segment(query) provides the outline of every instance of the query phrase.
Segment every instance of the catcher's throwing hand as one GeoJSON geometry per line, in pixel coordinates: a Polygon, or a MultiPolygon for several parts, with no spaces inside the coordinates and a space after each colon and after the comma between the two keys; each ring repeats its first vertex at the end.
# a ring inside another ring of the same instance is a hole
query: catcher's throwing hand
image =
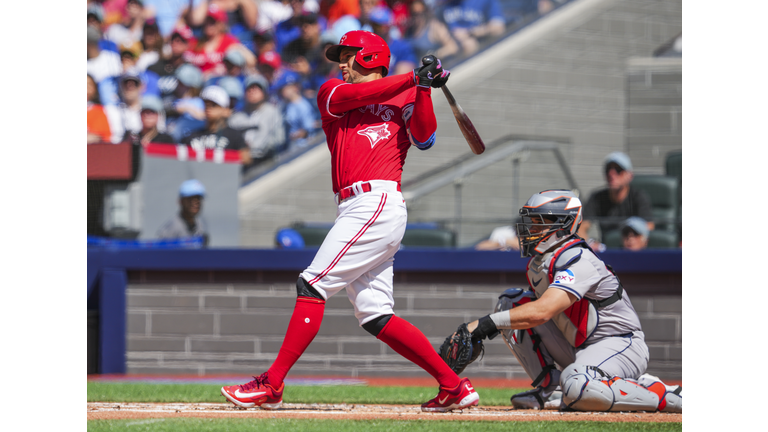
{"type": "Polygon", "coordinates": [[[440,348],[440,355],[446,363],[456,374],[460,374],[465,368],[479,357],[484,351],[482,339],[472,336],[467,327],[467,323],[462,323],[454,333],[446,338],[440,348]]]}

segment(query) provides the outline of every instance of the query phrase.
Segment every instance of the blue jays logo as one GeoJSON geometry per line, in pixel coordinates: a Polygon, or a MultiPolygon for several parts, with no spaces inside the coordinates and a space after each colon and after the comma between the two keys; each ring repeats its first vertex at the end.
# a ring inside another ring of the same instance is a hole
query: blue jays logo
{"type": "Polygon", "coordinates": [[[566,269],[556,274],[553,284],[567,283],[569,284],[575,282],[575,277],[572,271],[566,269]]]}
{"type": "Polygon", "coordinates": [[[366,128],[359,131],[357,133],[364,136],[368,138],[371,144],[372,149],[377,143],[390,137],[391,133],[388,129],[388,123],[383,123],[383,124],[366,128]]]}

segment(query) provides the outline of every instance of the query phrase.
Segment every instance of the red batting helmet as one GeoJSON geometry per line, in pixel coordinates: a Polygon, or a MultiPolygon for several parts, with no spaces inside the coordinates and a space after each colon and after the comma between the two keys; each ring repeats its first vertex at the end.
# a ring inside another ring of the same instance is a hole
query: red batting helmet
{"type": "Polygon", "coordinates": [[[325,54],[328,59],[335,62],[340,62],[340,52],[345,47],[359,48],[355,56],[355,62],[366,68],[374,68],[379,66],[383,67],[383,76],[387,75],[391,57],[389,48],[385,40],[381,37],[371,32],[361,30],[349,31],[341,37],[339,44],[329,47],[325,54]],[[371,58],[365,61],[366,56],[371,58]]]}

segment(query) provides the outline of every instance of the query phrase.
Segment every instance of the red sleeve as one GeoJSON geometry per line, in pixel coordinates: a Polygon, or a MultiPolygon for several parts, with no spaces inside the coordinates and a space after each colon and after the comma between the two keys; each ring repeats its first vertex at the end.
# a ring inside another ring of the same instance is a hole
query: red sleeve
{"type": "Polygon", "coordinates": [[[380,79],[365,83],[349,84],[339,79],[331,79],[322,85],[318,93],[318,106],[323,117],[338,118],[348,111],[371,104],[378,103],[392,98],[415,85],[412,75],[407,73],[380,79]]]}
{"type": "Polygon", "coordinates": [[[427,141],[436,131],[437,126],[431,98],[431,88],[427,87],[417,86],[413,113],[410,119],[409,129],[412,137],[422,143],[427,141]]]}

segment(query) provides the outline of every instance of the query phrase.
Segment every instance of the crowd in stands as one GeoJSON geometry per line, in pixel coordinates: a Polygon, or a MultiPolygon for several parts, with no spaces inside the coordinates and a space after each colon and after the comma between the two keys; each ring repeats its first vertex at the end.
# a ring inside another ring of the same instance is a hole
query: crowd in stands
{"type": "Polygon", "coordinates": [[[418,66],[421,57],[429,53],[444,59],[475,54],[482,41],[498,36],[523,19],[545,13],[566,0],[90,0],[87,7],[88,81],[88,143],[106,142],[163,143],[186,143],[191,146],[240,150],[245,170],[258,165],[279,153],[303,148],[322,136],[315,93],[326,80],[340,76],[338,65],[329,61],[324,54],[329,45],[336,44],[345,32],[358,29],[371,30],[386,39],[392,51],[391,74],[407,72],[418,66]]]}

